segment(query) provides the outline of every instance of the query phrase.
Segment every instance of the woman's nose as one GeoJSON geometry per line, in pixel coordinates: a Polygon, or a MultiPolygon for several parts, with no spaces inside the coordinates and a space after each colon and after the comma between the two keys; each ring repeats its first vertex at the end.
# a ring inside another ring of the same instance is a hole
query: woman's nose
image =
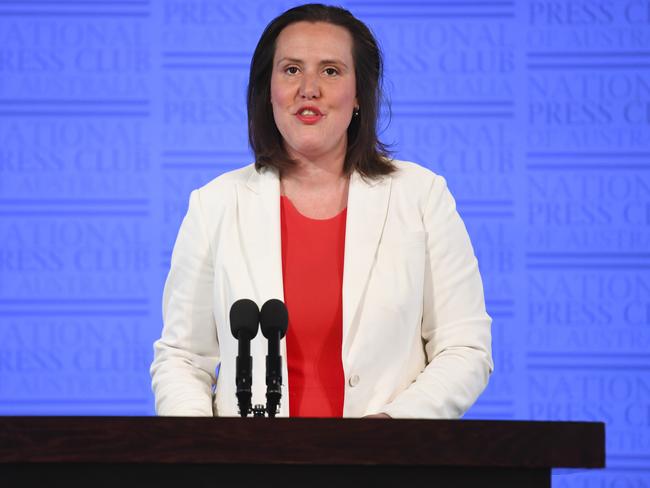
{"type": "Polygon", "coordinates": [[[300,87],[300,97],[310,99],[320,97],[320,92],[318,76],[311,74],[305,74],[302,79],[300,87]]]}

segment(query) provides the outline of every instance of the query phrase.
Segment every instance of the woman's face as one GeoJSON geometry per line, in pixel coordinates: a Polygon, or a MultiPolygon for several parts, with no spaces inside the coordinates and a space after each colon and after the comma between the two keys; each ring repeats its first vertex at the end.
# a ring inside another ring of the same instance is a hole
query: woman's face
{"type": "Polygon", "coordinates": [[[275,122],[284,140],[286,149],[291,157],[319,158],[344,154],[347,147],[347,129],[350,123],[353,111],[357,106],[355,73],[352,54],[353,38],[346,28],[323,22],[297,22],[283,29],[277,39],[271,81],[271,100],[275,122]]]}

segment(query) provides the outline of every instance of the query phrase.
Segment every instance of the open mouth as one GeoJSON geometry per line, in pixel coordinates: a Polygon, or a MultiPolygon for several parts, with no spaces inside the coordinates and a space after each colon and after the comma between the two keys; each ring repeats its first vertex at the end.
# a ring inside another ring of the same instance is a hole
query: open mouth
{"type": "Polygon", "coordinates": [[[296,117],[302,122],[306,124],[314,124],[318,122],[323,116],[319,109],[315,107],[301,107],[296,114],[296,117]]]}

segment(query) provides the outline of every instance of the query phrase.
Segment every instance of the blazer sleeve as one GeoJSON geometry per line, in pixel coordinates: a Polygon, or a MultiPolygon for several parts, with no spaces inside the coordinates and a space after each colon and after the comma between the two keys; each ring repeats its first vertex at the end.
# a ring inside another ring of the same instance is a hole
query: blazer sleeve
{"type": "Polygon", "coordinates": [[[215,370],[220,360],[220,355],[213,310],[213,265],[210,244],[204,224],[201,207],[200,192],[196,189],[190,196],[188,211],[182,222],[172,254],[170,270],[164,286],[163,299],[163,328],[161,338],[154,343],[154,359],[150,369],[157,415],[180,416],[213,416],[212,387],[216,382],[215,370]]]}
{"type": "Polygon", "coordinates": [[[491,319],[486,312],[482,282],[476,258],[465,226],[456,209],[456,205],[443,177],[434,176],[423,217],[427,243],[425,266],[423,312],[421,331],[428,364],[411,385],[399,394],[382,410],[392,417],[405,418],[457,418],[463,415],[476,400],[486,386],[494,367],[491,352],[491,319]]]}

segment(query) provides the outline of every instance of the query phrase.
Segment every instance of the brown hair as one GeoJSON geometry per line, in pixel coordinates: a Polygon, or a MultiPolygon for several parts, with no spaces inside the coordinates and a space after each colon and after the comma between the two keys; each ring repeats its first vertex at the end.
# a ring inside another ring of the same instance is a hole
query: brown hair
{"type": "Polygon", "coordinates": [[[362,175],[370,178],[392,173],[396,168],[391,161],[389,148],[378,139],[377,130],[378,111],[382,98],[383,65],[382,56],[376,40],[367,26],[343,8],[316,4],[306,4],[288,10],[270,22],[265,29],[257,45],[251,62],[247,96],[249,142],[255,156],[255,166],[258,171],[264,167],[274,167],[280,170],[288,168],[297,163],[287,154],[282,137],[275,123],[270,97],[270,85],[277,38],[283,29],[289,25],[300,21],[329,23],[346,28],[353,38],[353,57],[355,70],[357,99],[359,103],[359,115],[353,117],[347,130],[348,142],[344,164],[344,173],[349,174],[356,170],[362,175]]]}

